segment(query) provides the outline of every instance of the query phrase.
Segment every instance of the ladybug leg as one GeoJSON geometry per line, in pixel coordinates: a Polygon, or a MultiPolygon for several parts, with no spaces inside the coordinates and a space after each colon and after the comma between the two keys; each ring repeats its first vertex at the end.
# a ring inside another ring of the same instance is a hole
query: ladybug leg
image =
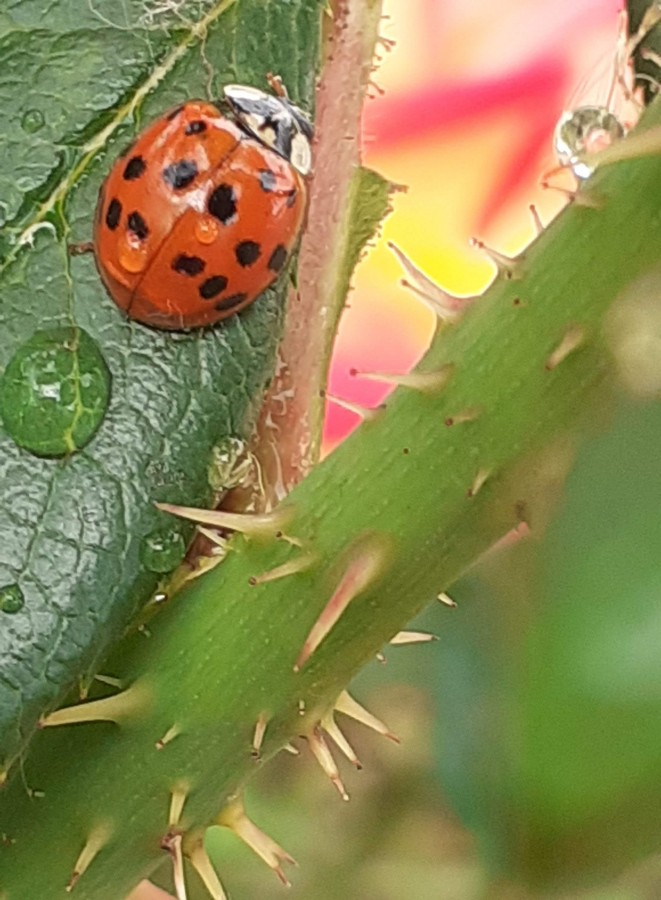
{"type": "Polygon", "coordinates": [[[281,77],[269,71],[266,76],[267,82],[276,96],[284,99],[288,99],[288,92],[281,77]]]}
{"type": "Polygon", "coordinates": [[[68,251],[71,256],[76,256],[88,253],[94,253],[94,242],[89,241],[85,242],[70,244],[68,246],[68,251]]]}

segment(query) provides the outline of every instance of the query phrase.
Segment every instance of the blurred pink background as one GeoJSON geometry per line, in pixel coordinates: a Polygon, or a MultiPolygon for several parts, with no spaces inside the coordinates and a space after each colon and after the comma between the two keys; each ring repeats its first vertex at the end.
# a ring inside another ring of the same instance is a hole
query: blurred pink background
{"type": "MultiPolygon", "coordinates": [[[[611,78],[621,0],[579,0],[561,5],[551,0],[479,2],[475,0],[386,0],[382,37],[395,42],[391,50],[379,46],[380,63],[364,114],[363,133],[364,163],[408,190],[394,197],[394,212],[385,223],[381,237],[357,271],[337,341],[331,372],[330,393],[369,406],[379,403],[387,391],[379,385],[350,376],[350,369],[398,372],[408,370],[419,358],[431,336],[432,314],[399,284],[403,272],[386,243],[392,240],[441,286],[456,294],[480,293],[494,275],[489,260],[468,245],[473,235],[506,254],[514,254],[535,236],[529,205],[535,203],[544,223],[565,203],[559,193],[540,189],[541,173],[553,167],[552,132],[562,110],[587,102],[605,103],[611,78]]],[[[329,402],[324,446],[327,452],[357,424],[357,416],[329,402]]]]}

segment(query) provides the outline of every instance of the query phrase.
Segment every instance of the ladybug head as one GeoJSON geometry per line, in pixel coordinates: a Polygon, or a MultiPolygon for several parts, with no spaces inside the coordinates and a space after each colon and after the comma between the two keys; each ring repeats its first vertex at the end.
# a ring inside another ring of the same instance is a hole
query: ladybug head
{"type": "Polygon", "coordinates": [[[311,167],[311,141],[313,133],[312,125],[304,113],[285,97],[277,97],[263,92],[256,88],[239,85],[226,85],[223,90],[225,98],[238,122],[253,136],[288,160],[303,175],[309,174],[311,167]]]}

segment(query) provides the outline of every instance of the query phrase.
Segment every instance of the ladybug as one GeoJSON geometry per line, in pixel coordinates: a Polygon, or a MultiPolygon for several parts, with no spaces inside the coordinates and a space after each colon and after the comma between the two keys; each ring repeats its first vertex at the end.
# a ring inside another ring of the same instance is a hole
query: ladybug
{"type": "Polygon", "coordinates": [[[95,219],[93,247],[100,275],[113,301],[133,320],[160,329],[179,330],[211,325],[247,307],[278,277],[293,250],[302,227],[307,199],[305,176],[310,173],[312,127],[305,114],[288,100],[284,92],[277,97],[248,86],[230,85],[223,88],[228,114],[223,114],[219,105],[194,99],[170,111],[141,133],[136,142],[115,164],[101,188],[95,219]]]}

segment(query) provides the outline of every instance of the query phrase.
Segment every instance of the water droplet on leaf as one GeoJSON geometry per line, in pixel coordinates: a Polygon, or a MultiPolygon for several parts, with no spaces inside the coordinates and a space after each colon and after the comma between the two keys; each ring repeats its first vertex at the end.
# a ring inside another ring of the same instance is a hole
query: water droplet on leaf
{"type": "Polygon", "coordinates": [[[174,528],[166,528],[154,531],[142,539],[140,550],[140,557],[143,564],[147,569],[154,573],[165,574],[173,571],[183,558],[186,547],[183,536],[174,528]]]}
{"type": "Polygon", "coordinates": [[[0,417],[8,433],[18,445],[38,456],[51,457],[63,456],[80,449],[88,443],[102,422],[109,402],[111,376],[97,343],[84,331],[74,327],[62,327],[37,332],[16,351],[0,379],[0,417]]]}
{"type": "Polygon", "coordinates": [[[45,122],[44,116],[42,112],[36,109],[30,109],[25,112],[21,119],[21,126],[23,130],[30,134],[35,133],[41,129],[44,126],[45,122]]]}
{"type": "Polygon", "coordinates": [[[11,584],[0,587],[0,611],[10,614],[18,613],[24,607],[24,596],[22,591],[17,584],[11,584]]]}

